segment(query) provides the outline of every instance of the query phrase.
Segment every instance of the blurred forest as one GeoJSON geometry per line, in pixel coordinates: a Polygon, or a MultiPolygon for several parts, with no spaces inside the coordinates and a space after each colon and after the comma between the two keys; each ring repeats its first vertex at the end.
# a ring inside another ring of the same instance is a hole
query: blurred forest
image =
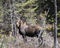
{"type": "MultiPolygon", "coordinates": [[[[21,38],[23,37],[19,38],[21,39],[17,38],[21,35],[18,33],[18,30],[16,26],[17,19],[19,18],[23,19],[21,18],[25,18],[27,23],[29,24],[33,24],[34,25],[38,24],[46,29],[43,30],[48,32],[46,33],[49,33],[52,37],[54,34],[54,29],[55,17],[55,13],[54,0],[0,0],[0,48],[24,48],[29,48],[28,46],[24,45],[23,41],[22,40],[21,38]],[[18,44],[19,45],[16,45],[14,44],[18,44]],[[24,46],[22,46],[23,43],[24,46]],[[20,43],[19,42],[20,39],[20,43]],[[14,45],[16,46],[14,47],[14,46],[14,45]],[[22,41],[22,44],[21,42],[22,41]],[[22,47],[19,47],[20,46],[22,47]]],[[[57,0],[57,28],[58,32],[57,36],[60,37],[60,0],[57,0]]],[[[33,47],[34,45],[33,41],[31,41],[33,45],[30,45],[30,48],[34,48],[36,47],[33,47]]],[[[48,38],[51,36],[47,35],[48,36],[50,36],[48,38]]],[[[28,40],[30,39],[29,37],[28,40]]],[[[47,38],[46,40],[48,40],[47,38]]],[[[48,46],[47,48],[49,48],[48,46]]]]}

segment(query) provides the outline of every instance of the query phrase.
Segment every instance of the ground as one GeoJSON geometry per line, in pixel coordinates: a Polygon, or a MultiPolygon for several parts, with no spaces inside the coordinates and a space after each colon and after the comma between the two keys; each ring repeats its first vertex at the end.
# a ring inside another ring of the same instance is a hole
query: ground
{"type": "MultiPolygon", "coordinates": [[[[34,38],[30,37],[27,37],[27,42],[24,42],[24,41],[21,35],[19,34],[18,33],[16,37],[11,36],[7,37],[9,36],[2,36],[2,38],[0,40],[0,48],[38,48],[38,39],[37,37],[32,37],[34,38]]],[[[52,38],[49,34],[43,33],[47,35],[43,36],[44,41],[44,45],[41,45],[39,48],[52,48],[53,44],[54,40],[53,42],[53,36],[52,38]]],[[[59,39],[60,39],[60,38],[59,37],[59,39]]]]}

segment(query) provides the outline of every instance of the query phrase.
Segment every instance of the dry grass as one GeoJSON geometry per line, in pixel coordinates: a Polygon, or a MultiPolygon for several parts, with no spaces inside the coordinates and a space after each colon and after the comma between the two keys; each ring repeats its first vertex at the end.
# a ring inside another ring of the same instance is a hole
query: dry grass
{"type": "MultiPolygon", "coordinates": [[[[21,35],[18,34],[16,37],[16,38],[12,36],[7,37],[9,36],[4,36],[1,38],[0,39],[0,48],[38,48],[38,38],[34,37],[35,38],[27,37],[27,42],[24,42],[24,41],[21,35]]],[[[52,39],[53,40],[50,36],[46,35],[45,37],[44,35],[44,41],[46,44],[39,47],[40,48],[52,48],[53,44],[51,43],[53,43],[52,39]],[[52,44],[51,46],[48,45],[52,44]],[[51,39],[50,40],[50,38],[51,38],[51,39]]]]}

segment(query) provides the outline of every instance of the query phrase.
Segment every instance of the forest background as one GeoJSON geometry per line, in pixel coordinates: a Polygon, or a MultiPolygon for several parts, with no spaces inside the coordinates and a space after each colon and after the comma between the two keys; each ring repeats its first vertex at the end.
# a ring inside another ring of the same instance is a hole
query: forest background
{"type": "MultiPolygon", "coordinates": [[[[44,23],[45,20],[45,25],[48,25],[47,27],[47,29],[49,33],[50,31],[53,32],[52,30],[54,30],[53,28],[49,28],[50,26],[49,25],[54,26],[54,23],[55,23],[55,7],[54,7],[54,0],[0,0],[0,33],[3,33],[3,34],[9,35],[11,32],[13,36],[16,36],[17,33],[16,32],[17,32],[16,23],[17,22],[17,18],[20,18],[21,17],[21,18],[26,18],[26,21],[28,24],[35,24],[37,23],[41,25],[42,24],[42,22],[44,23]],[[44,19],[44,21],[43,20],[41,21],[41,19],[44,19]],[[50,24],[48,25],[48,24],[50,24]]],[[[57,16],[58,18],[57,18],[57,26],[58,28],[57,29],[58,30],[58,36],[60,36],[60,0],[57,0],[57,16]]],[[[2,34],[0,34],[0,37],[4,36],[2,34]]]]}

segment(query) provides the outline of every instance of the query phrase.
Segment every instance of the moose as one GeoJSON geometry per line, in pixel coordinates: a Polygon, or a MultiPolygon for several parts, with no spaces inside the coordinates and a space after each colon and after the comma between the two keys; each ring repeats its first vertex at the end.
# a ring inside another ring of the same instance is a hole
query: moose
{"type": "Polygon", "coordinates": [[[27,39],[26,36],[33,37],[37,37],[38,39],[39,44],[40,43],[41,46],[43,41],[42,34],[44,33],[39,31],[41,31],[41,27],[37,24],[35,25],[26,24],[28,23],[24,20],[26,19],[18,19],[16,25],[19,31],[19,34],[22,35],[23,38],[26,43],[27,39]]]}

